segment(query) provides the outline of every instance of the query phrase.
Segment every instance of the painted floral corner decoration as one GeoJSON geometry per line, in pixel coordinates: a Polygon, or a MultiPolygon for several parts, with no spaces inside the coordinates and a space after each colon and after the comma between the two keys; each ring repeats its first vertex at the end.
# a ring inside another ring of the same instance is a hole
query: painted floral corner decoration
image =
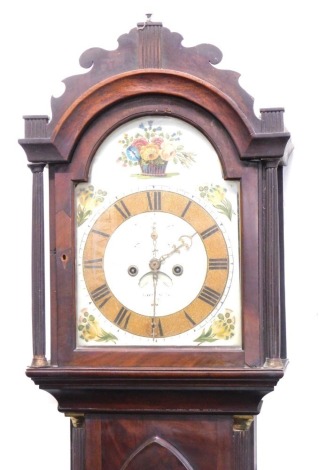
{"type": "Polygon", "coordinates": [[[91,215],[96,207],[100,205],[104,200],[104,196],[105,198],[107,192],[100,189],[96,190],[92,184],[87,186],[80,186],[77,191],[77,225],[79,226],[83,224],[91,215]]]}
{"type": "Polygon", "coordinates": [[[218,185],[212,185],[208,186],[203,186],[199,187],[200,196],[206,199],[222,214],[226,216],[231,220],[234,213],[231,203],[227,197],[227,189],[222,187],[218,185]]]}
{"type": "Polygon", "coordinates": [[[87,342],[91,341],[102,342],[112,342],[116,344],[118,338],[114,335],[112,333],[108,333],[102,329],[95,317],[86,310],[88,309],[83,309],[80,316],[78,324],[78,329],[80,336],[80,338],[87,342]]]}
{"type": "Polygon", "coordinates": [[[199,337],[194,340],[199,345],[205,342],[211,343],[220,340],[230,340],[235,334],[235,317],[231,309],[225,309],[225,313],[219,313],[216,317],[211,325],[206,331],[204,328],[199,337]]]}
{"type": "Polygon", "coordinates": [[[139,165],[141,169],[142,175],[149,176],[165,176],[168,162],[179,163],[188,168],[195,160],[195,153],[185,151],[184,146],[181,141],[182,131],[177,131],[170,134],[164,131],[161,126],[153,126],[153,121],[149,120],[146,124],[142,122],[139,126],[139,130],[134,135],[124,134],[119,142],[123,148],[122,153],[118,160],[123,166],[128,167],[139,165]]]}

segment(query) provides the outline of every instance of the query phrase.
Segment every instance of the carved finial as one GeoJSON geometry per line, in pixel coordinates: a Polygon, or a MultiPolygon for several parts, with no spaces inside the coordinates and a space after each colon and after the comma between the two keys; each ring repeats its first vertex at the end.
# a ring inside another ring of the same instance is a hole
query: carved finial
{"type": "Polygon", "coordinates": [[[162,26],[162,23],[158,22],[154,22],[151,20],[152,14],[153,13],[146,13],[146,21],[142,22],[137,24],[137,28],[138,30],[142,30],[146,28],[148,26],[162,26]]]}

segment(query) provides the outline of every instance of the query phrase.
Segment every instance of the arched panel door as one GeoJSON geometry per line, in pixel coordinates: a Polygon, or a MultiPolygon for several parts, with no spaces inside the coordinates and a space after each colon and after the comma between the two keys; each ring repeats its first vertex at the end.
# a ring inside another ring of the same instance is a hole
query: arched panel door
{"type": "Polygon", "coordinates": [[[157,436],[154,436],[145,442],[134,451],[121,468],[121,470],[142,470],[155,468],[158,470],[193,470],[193,468],[186,458],[172,445],[165,440],[157,436]]]}

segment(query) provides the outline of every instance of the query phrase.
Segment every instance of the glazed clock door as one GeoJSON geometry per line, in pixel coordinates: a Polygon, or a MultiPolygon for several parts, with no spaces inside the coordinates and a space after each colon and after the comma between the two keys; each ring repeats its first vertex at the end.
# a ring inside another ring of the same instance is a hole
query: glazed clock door
{"type": "Polygon", "coordinates": [[[235,181],[225,181],[218,156],[211,143],[195,128],[180,119],[170,117],[146,116],[128,122],[115,130],[104,140],[93,158],[88,182],[76,186],[77,238],[77,342],[78,348],[109,346],[209,346],[213,345],[241,347],[241,306],[239,276],[239,184],[235,181]]]}

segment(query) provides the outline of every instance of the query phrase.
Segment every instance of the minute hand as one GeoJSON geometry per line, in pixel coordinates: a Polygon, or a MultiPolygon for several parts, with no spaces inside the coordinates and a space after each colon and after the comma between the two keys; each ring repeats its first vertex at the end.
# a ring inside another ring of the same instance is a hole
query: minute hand
{"type": "Polygon", "coordinates": [[[195,232],[194,234],[190,236],[186,235],[182,235],[179,239],[180,244],[177,246],[173,245],[173,249],[168,253],[161,256],[159,259],[160,262],[164,262],[166,259],[172,255],[177,252],[179,253],[179,250],[184,247],[185,248],[188,250],[192,245],[192,239],[197,233],[195,232]]]}

